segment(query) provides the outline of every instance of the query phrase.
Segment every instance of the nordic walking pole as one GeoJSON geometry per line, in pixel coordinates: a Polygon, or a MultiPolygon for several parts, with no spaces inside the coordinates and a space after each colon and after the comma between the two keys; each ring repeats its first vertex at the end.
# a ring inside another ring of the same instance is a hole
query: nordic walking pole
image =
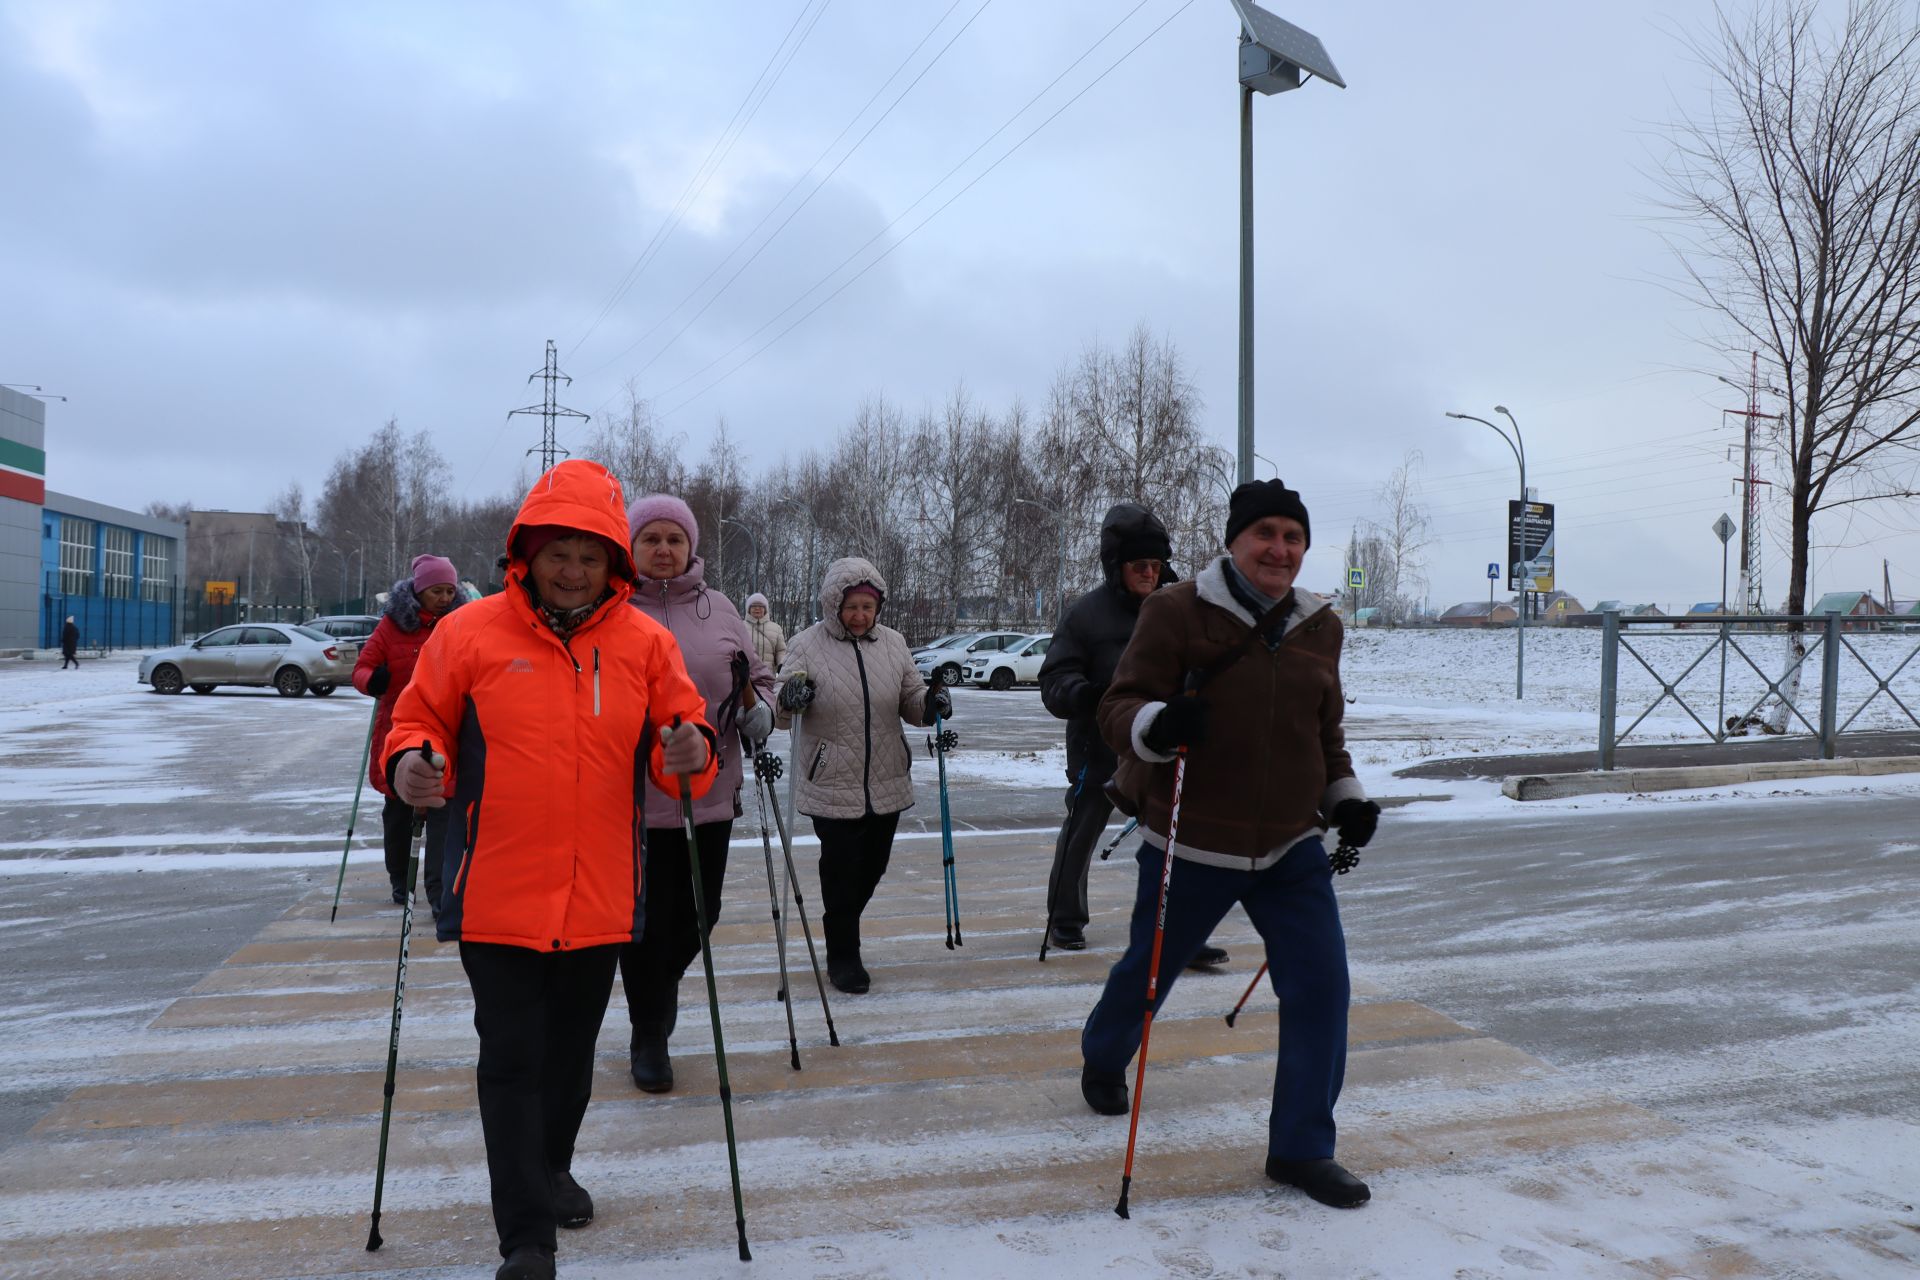
{"type": "Polygon", "coordinates": [[[938,763],[939,787],[941,806],[942,864],[947,916],[947,930],[946,945],[948,949],[965,945],[960,926],[953,841],[946,774],[946,753],[957,746],[957,734],[943,728],[943,718],[935,707],[934,733],[931,744],[938,763]]]}
{"type": "MultiPolygon", "coordinates": [[[[1336,874],[1346,874],[1356,866],[1359,860],[1358,850],[1343,840],[1338,845],[1330,860],[1330,865],[1336,874]]],[[[1231,1012],[1225,1016],[1226,1026],[1234,1027],[1237,1016],[1247,1002],[1263,976],[1268,973],[1268,963],[1264,961],[1231,1012]]]]}
{"type": "MultiPolygon", "coordinates": [[[[799,887],[790,838],[786,829],[774,784],[781,774],[782,762],[776,754],[764,750],[755,757],[756,780],[764,779],[767,798],[773,813],[775,827],[784,853],[784,884],[792,889],[795,912],[799,919],[820,998],[831,1045],[837,1048],[840,1044],[832,1018],[826,990],[805,909],[804,896],[799,887]]],[[[786,995],[791,1004],[790,992],[786,995]]]]}
{"type": "Polygon", "coordinates": [[[379,699],[375,698],[373,702],[373,711],[369,719],[367,734],[356,782],[355,794],[350,816],[330,917],[330,924],[336,917],[353,833],[357,820],[357,808],[368,772],[370,757],[371,740],[378,717],[379,699]]]}
{"type": "Polygon", "coordinates": [[[764,791],[760,787],[759,757],[752,742],[742,733],[742,746],[755,768],[755,789],[769,891],[770,906],[774,927],[780,975],[780,1000],[786,1005],[792,1070],[802,1070],[792,1007],[792,999],[788,998],[789,984],[786,962],[785,926],[775,878],[764,791]]]}
{"type": "Polygon", "coordinates": [[[1118,834],[1109,842],[1100,855],[1101,860],[1107,860],[1115,850],[1139,825],[1138,817],[1130,818],[1118,834]]]}
{"type": "Polygon", "coordinates": [[[1268,972],[1268,964],[1264,961],[1232,1010],[1225,1017],[1227,1027],[1233,1027],[1238,1014],[1245,1005],[1262,978],[1268,972]]]}
{"type": "MultiPolygon", "coordinates": [[[[708,937],[709,923],[696,838],[690,785],[685,774],[680,774],[678,780],[683,830],[688,850],[696,914],[706,981],[720,1095],[723,1108],[736,1217],[739,1256],[741,1261],[751,1261],[751,1256],[745,1227],[731,1095],[710,942],[708,937]]],[[[681,717],[675,716],[670,732],[680,731],[681,717]]]]}
{"type": "Polygon", "coordinates": [[[1114,1212],[1123,1219],[1130,1218],[1128,1205],[1151,1027],[1158,994],[1158,979],[1164,939],[1169,888],[1172,873],[1187,754],[1184,746],[1176,754],[1171,815],[1159,891],[1154,935],[1151,951],[1142,1038],[1137,1061],[1132,1110],[1121,1192],[1114,1212]]]}
{"type": "MultiPolygon", "coordinates": [[[[413,888],[420,864],[425,837],[426,813],[423,808],[414,808],[407,871],[408,892],[403,908],[384,1087],[384,1096],[374,1198],[366,1251],[377,1251],[383,1243],[379,1229],[390,1124],[395,1085],[397,1058],[413,911],[413,888]]],[[[430,741],[425,741],[422,748],[425,761],[431,766],[434,762],[430,741]]]]}

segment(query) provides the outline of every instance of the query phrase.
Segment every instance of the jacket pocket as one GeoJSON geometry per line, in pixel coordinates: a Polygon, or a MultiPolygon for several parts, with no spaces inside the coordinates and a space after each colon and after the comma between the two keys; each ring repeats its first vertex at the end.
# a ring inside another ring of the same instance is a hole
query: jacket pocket
{"type": "Polygon", "coordinates": [[[821,771],[829,751],[829,743],[822,742],[817,744],[808,767],[807,777],[810,782],[823,781],[821,771]]]}

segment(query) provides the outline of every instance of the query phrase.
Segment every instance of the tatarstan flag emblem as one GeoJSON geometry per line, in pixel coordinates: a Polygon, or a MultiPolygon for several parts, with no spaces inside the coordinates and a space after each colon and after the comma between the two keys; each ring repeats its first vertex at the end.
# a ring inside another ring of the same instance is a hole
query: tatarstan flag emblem
{"type": "Polygon", "coordinates": [[[0,437],[0,496],[44,506],[46,456],[44,450],[0,437]]]}

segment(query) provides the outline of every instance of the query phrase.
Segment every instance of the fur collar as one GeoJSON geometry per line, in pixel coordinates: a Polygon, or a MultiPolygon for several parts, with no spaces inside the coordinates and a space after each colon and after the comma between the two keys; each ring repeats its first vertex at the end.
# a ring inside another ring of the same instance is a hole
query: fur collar
{"type": "MultiPolygon", "coordinates": [[[[1204,567],[1194,578],[1199,599],[1222,609],[1249,628],[1259,621],[1251,615],[1233,594],[1227,583],[1225,572],[1226,556],[1221,556],[1204,567]]],[[[1328,599],[1296,586],[1294,590],[1295,604],[1285,623],[1283,634],[1288,633],[1329,604],[1328,599]]]]}

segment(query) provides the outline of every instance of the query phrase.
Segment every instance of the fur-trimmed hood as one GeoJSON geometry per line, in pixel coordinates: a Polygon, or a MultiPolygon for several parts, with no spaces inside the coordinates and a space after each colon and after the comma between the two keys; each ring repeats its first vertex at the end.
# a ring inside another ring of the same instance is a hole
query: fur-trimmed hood
{"type": "MultiPolygon", "coordinates": [[[[393,586],[382,615],[392,620],[399,629],[410,634],[419,630],[422,625],[420,600],[411,577],[397,581],[393,586]]],[[[450,612],[467,602],[456,585],[454,600],[446,612],[450,612]]]]}

